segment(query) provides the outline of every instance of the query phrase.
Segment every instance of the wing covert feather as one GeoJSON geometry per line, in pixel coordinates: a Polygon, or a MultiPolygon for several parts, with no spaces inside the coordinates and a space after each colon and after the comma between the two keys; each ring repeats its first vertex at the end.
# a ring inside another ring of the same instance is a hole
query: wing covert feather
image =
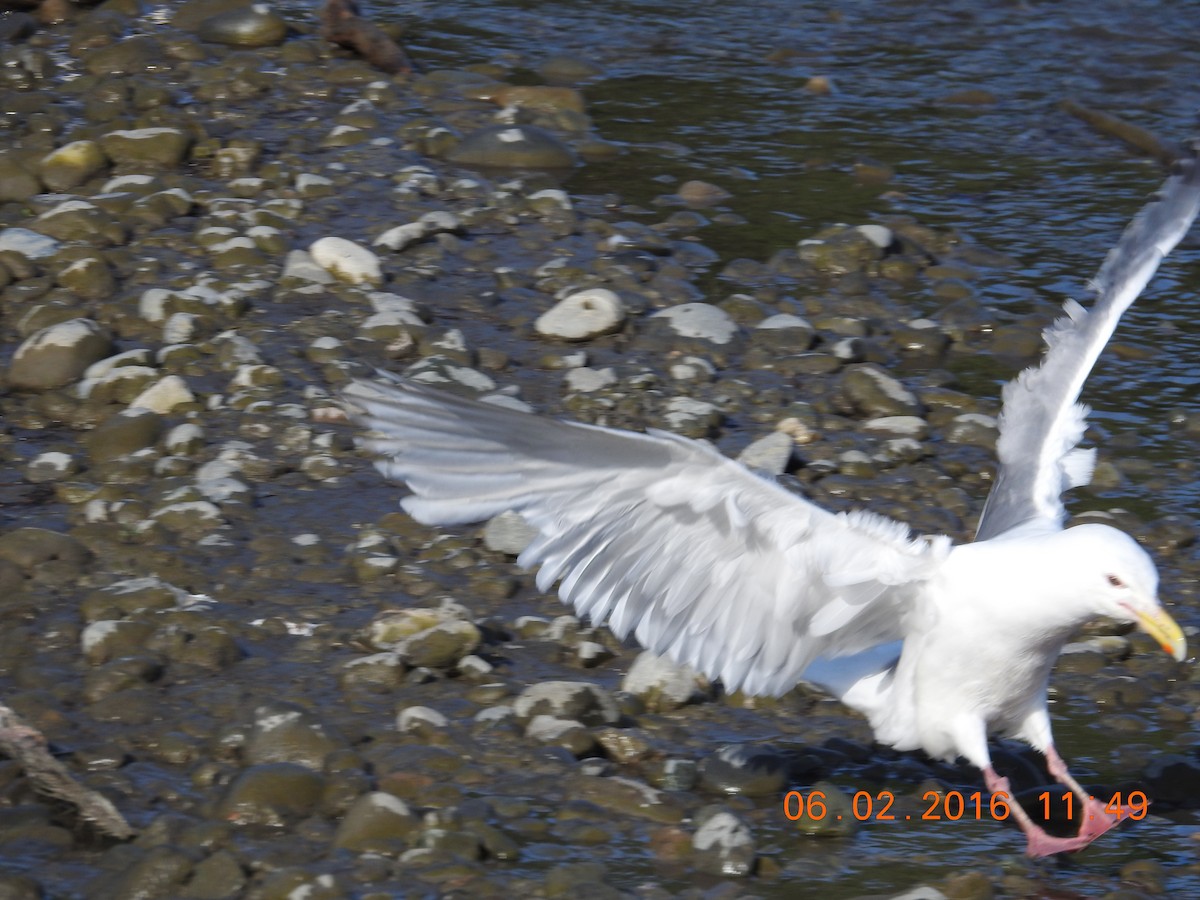
{"type": "Polygon", "coordinates": [[[426,524],[448,525],[479,521],[511,509],[523,515],[540,533],[517,560],[524,567],[540,566],[536,584],[545,591],[558,579],[560,596],[595,622],[607,623],[622,638],[631,632],[642,645],[721,679],[729,690],[780,694],[793,687],[812,658],[850,653],[903,637],[910,601],[950,551],[947,538],[911,540],[904,525],[866,513],[832,514],[762,478],[703,443],[658,431],[641,434],[550,419],[400,381],[387,384],[359,381],[344,389],[344,402],[352,418],[371,432],[360,443],[388,478],[406,483],[413,493],[400,502],[409,513],[426,524]]]}

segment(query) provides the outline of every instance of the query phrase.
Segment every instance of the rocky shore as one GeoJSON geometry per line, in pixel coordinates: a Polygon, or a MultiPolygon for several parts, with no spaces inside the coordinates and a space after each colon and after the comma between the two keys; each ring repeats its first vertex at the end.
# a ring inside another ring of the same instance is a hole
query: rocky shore
{"type": "MultiPolygon", "coordinates": [[[[998,402],[960,373],[1006,376],[1036,358],[1052,305],[1016,319],[993,312],[969,287],[978,270],[1005,266],[1002,256],[902,216],[818,228],[762,260],[733,258],[703,241],[712,221],[734,221],[713,184],[685,182],[652,209],[570,189],[570,171],[622,152],[593,128],[584,97],[598,68],[575,58],[545,58],[532,85],[493,62],[390,76],[324,40],[310,11],[204,0],[154,6],[113,0],[45,28],[24,12],[3,19],[0,179],[0,699],[41,732],[76,779],[110,799],[138,833],[131,841],[108,841],[62,804],[40,797],[16,762],[0,758],[0,898],[250,898],[786,896],[800,882],[829,897],[890,893],[918,884],[957,898],[1036,894],[1056,877],[1020,859],[1017,834],[994,821],[918,821],[928,793],[979,791],[973,773],[874,748],[865,722],[804,687],[776,701],[738,696],[577,620],[511,563],[526,537],[518,519],[443,534],[413,523],[355,446],[335,398],[340,385],[381,368],[466,393],[499,391],[542,412],[622,427],[655,427],[704,438],[832,508],[869,507],[926,531],[968,540],[989,484],[998,402]],[[858,792],[889,793],[911,822],[859,821],[858,792]],[[783,799],[789,789],[827,794],[828,814],[789,819],[783,799]]],[[[1063,731],[1091,754],[1079,768],[1099,792],[1142,788],[1156,801],[1150,818],[1103,839],[1070,883],[1088,895],[1199,878],[1193,841],[1200,776],[1195,716],[1200,684],[1142,638],[1098,624],[1063,656],[1055,680],[1063,731]]],[[[1102,508],[1084,515],[1115,522],[1144,541],[1176,583],[1195,584],[1191,523],[1102,508]]],[[[1032,759],[1001,751],[998,761],[1024,789],[1042,790],[1032,759]]],[[[1095,490],[1118,484],[1140,465],[1102,457],[1095,490]]]]}

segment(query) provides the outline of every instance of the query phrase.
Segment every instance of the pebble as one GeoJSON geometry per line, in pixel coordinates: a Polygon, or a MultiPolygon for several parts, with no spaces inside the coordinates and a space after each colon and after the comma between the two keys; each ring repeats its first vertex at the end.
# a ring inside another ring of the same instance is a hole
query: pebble
{"type": "Polygon", "coordinates": [[[706,303],[685,303],[656,312],[652,315],[652,319],[664,319],[675,334],[688,338],[696,338],[720,345],[728,344],[738,332],[738,326],[724,310],[706,303]]]}
{"type": "Polygon", "coordinates": [[[545,129],[530,125],[499,125],[482,128],[468,134],[446,155],[449,161],[460,164],[487,167],[547,169],[563,169],[573,167],[576,163],[575,154],[567,144],[545,129]]]}
{"type": "Polygon", "coordinates": [[[455,234],[463,231],[463,224],[455,214],[445,211],[438,211],[422,215],[416,222],[395,227],[385,232],[373,242],[375,246],[382,246],[395,251],[401,251],[412,245],[435,235],[447,233],[455,234]]]}
{"type": "Polygon", "coordinates": [[[626,318],[626,309],[619,296],[611,290],[600,288],[593,288],[568,295],[535,321],[535,330],[542,336],[570,341],[587,341],[620,330],[626,318]]]}
{"type": "Polygon", "coordinates": [[[484,527],[482,536],[485,547],[491,551],[517,556],[532,542],[539,532],[516,512],[508,511],[491,518],[484,527]]]}
{"type": "Polygon", "coordinates": [[[753,441],[737,456],[737,461],[748,467],[768,476],[778,476],[785,472],[793,457],[796,442],[791,435],[779,430],[753,441]]]}
{"type": "Polygon", "coordinates": [[[514,714],[527,722],[536,716],[545,715],[565,719],[576,720],[586,725],[611,725],[620,721],[621,713],[615,701],[609,693],[589,682],[546,681],[529,686],[518,696],[513,704],[514,714]]]}
{"type": "Polygon", "coordinates": [[[679,664],[649,651],[641,651],[622,679],[621,689],[640,698],[649,712],[660,712],[676,709],[701,698],[707,693],[707,682],[689,666],[679,664]]]}
{"type": "Polygon", "coordinates": [[[106,330],[91,319],[75,318],[40,329],[25,340],[17,349],[9,365],[8,378],[13,387],[29,390],[45,390],[66,385],[81,377],[89,366],[110,354],[112,349],[112,339],[106,330]]]}
{"type": "Polygon", "coordinates": [[[703,811],[697,818],[699,825],[692,839],[692,844],[699,866],[704,870],[717,875],[741,877],[750,875],[754,868],[756,852],[755,842],[749,826],[729,810],[715,810],[706,815],[703,811]]]}
{"type": "Polygon", "coordinates": [[[344,815],[332,839],[332,846],[356,852],[393,853],[405,845],[407,838],[419,827],[419,820],[402,799],[382,791],[373,791],[360,796],[344,815]]]}
{"type": "Polygon", "coordinates": [[[183,162],[191,145],[191,137],[181,130],[169,127],[149,127],[139,129],[114,131],[101,135],[98,142],[106,157],[116,164],[165,169],[173,169],[183,162]]]}
{"type": "Polygon", "coordinates": [[[309,248],[312,260],[335,278],[353,285],[381,286],[384,282],[380,258],[367,248],[346,239],[331,236],[322,238],[313,243],[309,248]]]}
{"type": "Polygon", "coordinates": [[[591,393],[599,391],[616,384],[619,380],[615,368],[609,367],[600,369],[584,366],[569,369],[564,376],[564,383],[568,391],[583,393],[591,393]]]}
{"type": "Polygon", "coordinates": [[[287,22],[267,4],[257,3],[245,7],[224,12],[203,20],[194,31],[203,40],[230,46],[251,48],[276,46],[284,42],[288,29],[287,22]]]}
{"type": "Polygon", "coordinates": [[[787,763],[780,753],[767,746],[740,744],[727,744],[704,758],[700,766],[700,779],[705,788],[718,794],[743,794],[747,796],[768,796],[779,792],[787,783],[787,763]]]}

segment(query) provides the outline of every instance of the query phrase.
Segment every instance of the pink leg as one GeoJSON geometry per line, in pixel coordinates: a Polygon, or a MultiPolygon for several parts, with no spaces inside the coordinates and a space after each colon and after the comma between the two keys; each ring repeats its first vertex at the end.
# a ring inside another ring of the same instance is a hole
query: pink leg
{"type": "Polygon", "coordinates": [[[986,786],[992,794],[1003,794],[1013,815],[1027,839],[1026,854],[1033,858],[1038,858],[1066,852],[1073,852],[1084,849],[1093,839],[1082,835],[1071,838],[1061,838],[1050,835],[1040,826],[1034,823],[1012,794],[1008,778],[1002,778],[989,766],[983,770],[986,786]]]}
{"type": "Polygon", "coordinates": [[[1049,745],[1044,752],[1049,773],[1061,784],[1071,790],[1080,801],[1082,811],[1079,837],[1085,838],[1090,842],[1114,827],[1133,811],[1133,807],[1121,806],[1119,815],[1115,814],[1111,807],[1106,808],[1106,804],[1088,794],[1075,780],[1070,774],[1064,761],[1058,754],[1053,745],[1049,745]]]}

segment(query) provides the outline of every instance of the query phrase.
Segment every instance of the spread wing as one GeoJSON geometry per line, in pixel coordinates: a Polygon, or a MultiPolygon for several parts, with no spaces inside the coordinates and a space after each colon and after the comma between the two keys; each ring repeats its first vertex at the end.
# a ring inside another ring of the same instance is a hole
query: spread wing
{"type": "Polygon", "coordinates": [[[1194,157],[1180,162],[1155,199],[1136,216],[1091,283],[1097,297],[1089,311],[1070,300],[1065,306],[1066,316],[1056,321],[1044,334],[1048,349],[1039,367],[1028,368],[1004,387],[998,444],[999,472],[982,514],[975,540],[991,539],[1015,528],[1037,522],[1040,527],[1061,528],[1065,516],[1061,492],[1090,482],[1095,451],[1076,448],[1085,430],[1088,409],[1077,402],[1082,386],[1125,310],[1132,304],[1156,271],[1162,259],[1186,235],[1200,207],[1200,165],[1194,157]]]}
{"type": "Polygon", "coordinates": [[[446,525],[479,521],[510,509],[521,513],[540,533],[518,560],[525,567],[541,566],[536,583],[546,591],[560,578],[559,596],[598,623],[605,621],[620,638],[632,632],[641,645],[723,680],[729,690],[780,694],[793,687],[812,658],[853,653],[903,636],[910,602],[949,551],[948,539],[910,540],[906,526],[868,513],[832,514],[758,476],[705,444],[660,431],[641,434],[550,419],[398,380],[389,384],[359,381],[345,389],[343,399],[351,418],[372,432],[360,442],[388,478],[404,482],[412,492],[401,504],[419,522],[446,525]]]}

